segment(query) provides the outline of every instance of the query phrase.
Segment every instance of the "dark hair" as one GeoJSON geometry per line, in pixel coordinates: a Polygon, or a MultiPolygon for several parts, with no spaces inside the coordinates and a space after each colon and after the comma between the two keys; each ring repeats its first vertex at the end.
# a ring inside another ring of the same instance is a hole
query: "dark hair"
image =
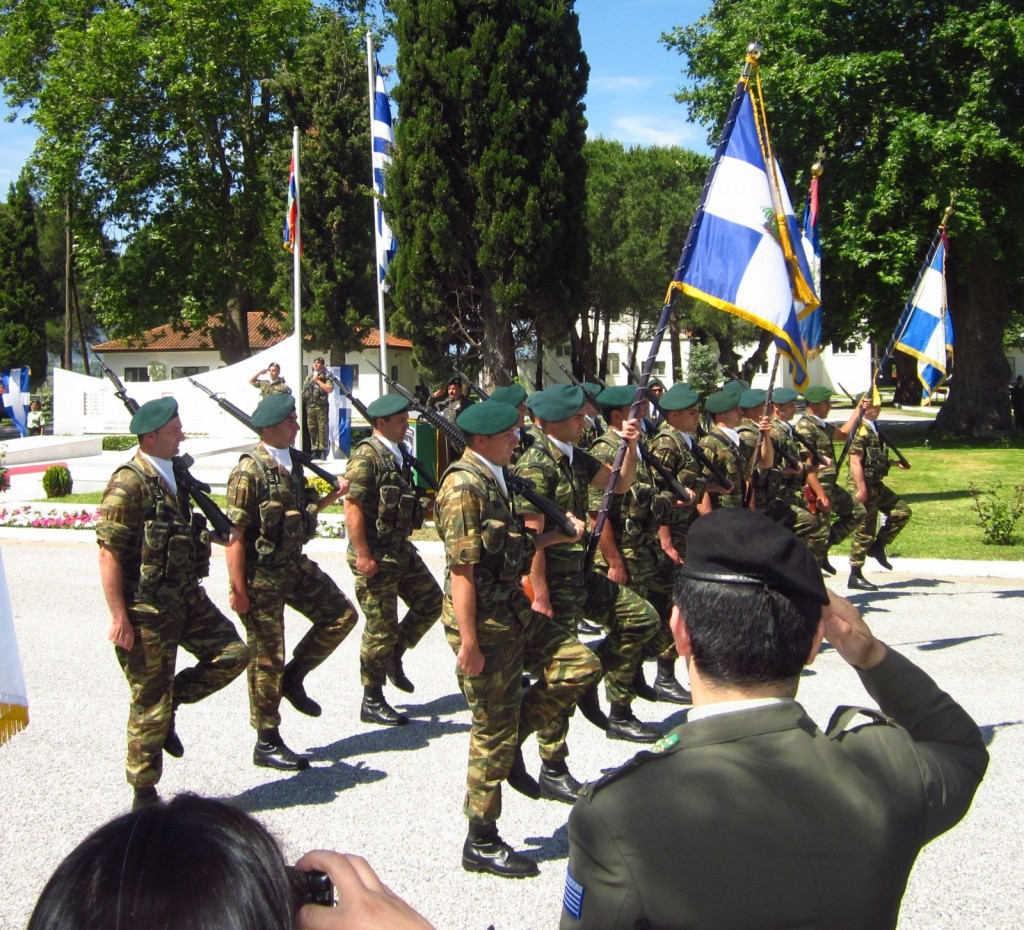
{"type": "Polygon", "coordinates": [[[696,663],[708,680],[740,686],[780,683],[796,679],[807,662],[821,613],[821,605],[810,598],[783,594],[764,585],[716,583],[691,579],[679,574],[674,592],[675,602],[682,613],[696,663]]]}
{"type": "Polygon", "coordinates": [[[162,802],[114,819],[93,832],[59,866],[45,886],[28,924],[28,930],[291,930],[293,923],[292,901],[283,857],[277,842],[257,820],[223,802],[183,793],[167,803],[162,802]]]}

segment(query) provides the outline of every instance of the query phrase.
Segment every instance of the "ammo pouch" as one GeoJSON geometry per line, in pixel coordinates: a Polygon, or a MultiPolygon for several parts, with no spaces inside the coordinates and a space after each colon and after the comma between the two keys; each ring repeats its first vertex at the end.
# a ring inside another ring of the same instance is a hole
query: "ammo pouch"
{"type": "Polygon", "coordinates": [[[376,527],[379,540],[384,543],[405,540],[410,532],[422,526],[426,515],[427,500],[414,488],[403,489],[399,484],[383,484],[379,491],[379,506],[376,527]]]}
{"type": "Polygon", "coordinates": [[[255,544],[259,564],[277,563],[285,561],[300,550],[305,539],[306,513],[294,509],[286,510],[284,504],[277,500],[267,500],[259,505],[260,525],[260,532],[255,544]]]}
{"type": "Polygon", "coordinates": [[[658,525],[664,525],[671,522],[674,508],[672,503],[668,497],[657,492],[652,498],[651,507],[651,516],[654,522],[658,525]]]}
{"type": "Polygon", "coordinates": [[[864,465],[865,477],[870,481],[879,481],[887,476],[890,468],[887,449],[880,444],[876,445],[873,443],[868,445],[865,450],[864,465]]]}
{"type": "Polygon", "coordinates": [[[144,523],[142,529],[142,545],[139,575],[138,595],[140,600],[149,600],[166,586],[181,587],[195,582],[199,576],[196,568],[205,566],[207,573],[209,568],[209,541],[205,526],[205,519],[199,515],[193,515],[193,521],[190,527],[177,523],[165,505],[159,504],[156,518],[144,523]],[[195,530],[196,520],[201,521],[200,531],[205,537],[205,560],[197,559],[198,537],[195,530]]]}
{"type": "Polygon", "coordinates": [[[194,512],[192,519],[191,532],[194,550],[194,573],[197,580],[209,576],[212,548],[207,519],[203,514],[194,512]]]}

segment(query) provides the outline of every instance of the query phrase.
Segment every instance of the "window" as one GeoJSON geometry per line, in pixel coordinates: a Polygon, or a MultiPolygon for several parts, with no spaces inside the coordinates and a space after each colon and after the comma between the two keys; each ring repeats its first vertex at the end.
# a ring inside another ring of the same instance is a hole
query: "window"
{"type": "Polygon", "coordinates": [[[571,357],[571,343],[564,343],[566,344],[559,345],[556,350],[556,355],[559,357],[571,357]]]}
{"type": "Polygon", "coordinates": [[[126,382],[150,382],[149,372],[147,367],[125,367],[122,379],[126,382]]]}
{"type": "Polygon", "coordinates": [[[172,367],[171,372],[171,379],[189,377],[208,372],[209,366],[181,366],[179,367],[172,367]]]}
{"type": "Polygon", "coordinates": [[[615,375],[620,373],[620,358],[618,353],[609,353],[607,357],[607,375],[615,375]]]}
{"type": "Polygon", "coordinates": [[[666,374],[666,362],[657,360],[653,363],[652,374],[661,377],[666,374]]]}
{"type": "Polygon", "coordinates": [[[833,343],[832,346],[833,352],[838,355],[851,355],[856,354],[861,344],[855,341],[844,343],[833,343]]]}

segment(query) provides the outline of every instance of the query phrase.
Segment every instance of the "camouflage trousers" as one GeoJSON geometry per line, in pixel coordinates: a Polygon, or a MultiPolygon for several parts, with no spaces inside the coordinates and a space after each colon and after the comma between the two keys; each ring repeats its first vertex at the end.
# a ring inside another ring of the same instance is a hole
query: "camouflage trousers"
{"type": "MultiPolygon", "coordinates": [[[[487,824],[496,822],[501,812],[501,786],[511,767],[520,733],[538,732],[573,706],[581,696],[600,679],[600,663],[596,656],[573,635],[543,615],[531,611],[525,604],[519,610],[510,609],[507,619],[499,622],[491,618],[477,621],[477,641],[486,661],[480,675],[470,676],[457,672],[458,683],[467,701],[472,716],[464,813],[472,823],[487,824]],[[522,683],[524,667],[536,671],[539,680],[523,692],[522,683]]],[[[448,643],[457,655],[461,641],[450,598],[445,598],[442,618],[448,643]]]]}
{"type": "Polygon", "coordinates": [[[659,621],[651,637],[644,645],[641,660],[653,658],[677,658],[675,644],[668,624],[671,613],[673,588],[676,576],[674,564],[663,551],[659,542],[655,539],[645,545],[634,547],[622,547],[620,552],[626,565],[628,576],[626,586],[650,604],[658,615],[659,621]]]}
{"type": "Polygon", "coordinates": [[[230,683],[244,670],[249,654],[232,624],[215,606],[201,587],[193,586],[161,608],[140,604],[128,610],[136,639],[130,651],[115,646],[116,656],[130,686],[130,708],[127,727],[127,750],[126,773],[128,783],[139,788],[156,786],[162,774],[162,749],[177,705],[197,702],[230,683]],[[175,674],[176,657],[179,646],[195,657],[198,663],[175,674]]]}
{"type": "MultiPolygon", "coordinates": [[[[616,584],[598,572],[593,572],[584,589],[581,574],[549,576],[549,593],[554,615],[553,621],[568,633],[574,636],[579,620],[584,618],[605,628],[607,633],[594,650],[600,661],[608,700],[629,706],[635,697],[635,676],[645,645],[658,632],[660,621],[654,608],[629,588],[616,584]]],[[[568,755],[567,738],[570,718],[574,710],[574,704],[565,714],[537,732],[540,755],[545,762],[564,761],[568,755]]]]}
{"type": "Polygon", "coordinates": [[[440,616],[443,597],[440,587],[412,544],[407,541],[402,545],[385,550],[373,550],[372,554],[379,568],[370,579],[355,568],[356,556],[354,547],[348,547],[348,562],[354,578],[356,597],[366,619],[360,647],[361,686],[382,685],[385,681],[387,663],[397,646],[404,650],[414,648],[440,616]],[[409,607],[402,621],[398,620],[398,597],[409,607]]]}
{"type": "Polygon", "coordinates": [[[281,719],[279,709],[285,660],[284,609],[287,605],[306,617],[314,625],[293,649],[293,660],[305,673],[315,669],[333,652],[355,625],[358,616],[355,609],[330,577],[305,555],[300,554],[278,566],[249,565],[247,583],[250,611],[242,617],[247,633],[250,653],[247,671],[251,725],[258,730],[279,727],[281,719]]]}
{"type": "Polygon", "coordinates": [[[864,519],[854,527],[851,541],[850,562],[851,568],[863,567],[868,550],[875,541],[885,546],[890,544],[911,518],[911,508],[884,484],[868,486],[868,496],[864,506],[864,519]],[[886,516],[885,522],[880,529],[876,530],[879,512],[886,516]]]}
{"type": "Polygon", "coordinates": [[[839,486],[825,487],[830,503],[830,508],[826,519],[837,517],[831,524],[828,537],[826,550],[844,541],[864,518],[864,506],[845,488],[839,486]]]}
{"type": "Polygon", "coordinates": [[[326,451],[330,449],[328,425],[329,413],[329,407],[325,405],[308,404],[305,409],[306,423],[312,450],[326,451]]]}
{"type": "Polygon", "coordinates": [[[819,565],[828,552],[829,528],[828,521],[820,514],[815,514],[791,500],[776,498],[767,504],[763,511],[769,518],[790,530],[809,547],[819,565]]]}

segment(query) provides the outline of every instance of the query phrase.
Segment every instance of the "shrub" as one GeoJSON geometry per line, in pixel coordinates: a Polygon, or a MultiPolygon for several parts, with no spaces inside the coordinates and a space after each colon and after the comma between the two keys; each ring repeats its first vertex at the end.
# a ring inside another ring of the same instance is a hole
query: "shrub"
{"type": "Polygon", "coordinates": [[[1013,545],[1015,541],[1014,532],[1016,523],[1024,511],[1024,484],[1015,486],[1016,497],[1008,500],[997,496],[1002,484],[998,482],[991,490],[983,491],[974,483],[970,484],[970,495],[974,501],[978,516],[978,523],[982,529],[985,545],[1013,545]]]}
{"type": "Polygon", "coordinates": [[[103,437],[102,448],[105,451],[120,451],[132,448],[138,444],[138,437],[131,435],[109,435],[103,437]]]}
{"type": "Polygon", "coordinates": [[[67,496],[72,492],[73,482],[69,469],[62,465],[54,465],[47,469],[43,476],[43,488],[48,498],[58,498],[67,496]]]}
{"type": "Polygon", "coordinates": [[[334,487],[324,479],[319,477],[314,476],[307,478],[307,485],[315,488],[321,498],[325,497],[334,492],[334,487]]]}

